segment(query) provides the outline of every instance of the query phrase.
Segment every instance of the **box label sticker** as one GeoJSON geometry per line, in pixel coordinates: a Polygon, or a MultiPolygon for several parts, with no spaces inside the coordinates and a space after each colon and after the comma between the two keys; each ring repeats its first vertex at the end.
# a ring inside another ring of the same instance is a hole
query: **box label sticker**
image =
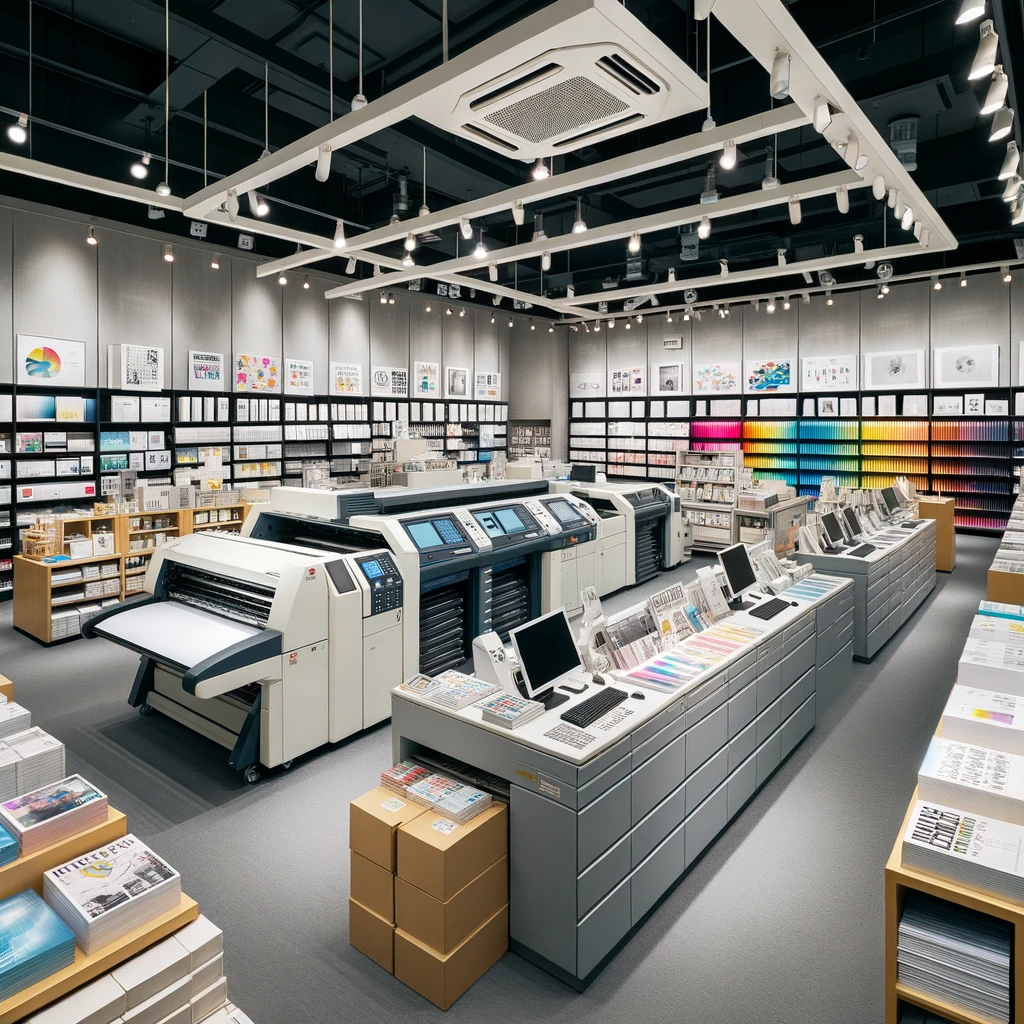
{"type": "Polygon", "coordinates": [[[535,782],[539,781],[536,775],[518,768],[516,771],[517,776],[523,777],[530,781],[535,782]]]}
{"type": "Polygon", "coordinates": [[[458,827],[458,823],[444,819],[437,819],[432,824],[432,828],[442,834],[449,835],[458,827]]]}
{"type": "Polygon", "coordinates": [[[387,811],[393,813],[397,812],[404,808],[406,804],[400,800],[394,797],[381,804],[382,808],[387,811]]]}
{"type": "Polygon", "coordinates": [[[541,778],[539,782],[539,789],[540,793],[559,799],[561,795],[561,788],[545,779],[541,778]]]}

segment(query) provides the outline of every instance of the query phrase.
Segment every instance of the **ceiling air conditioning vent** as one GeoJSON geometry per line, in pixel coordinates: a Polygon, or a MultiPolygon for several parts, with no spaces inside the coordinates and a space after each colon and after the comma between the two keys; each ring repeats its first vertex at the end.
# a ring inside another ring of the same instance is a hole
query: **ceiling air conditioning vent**
{"type": "Polygon", "coordinates": [[[424,91],[421,119],[499,153],[530,160],[576,149],[706,107],[707,86],[681,59],[616,0],[558,0],[542,10],[481,43],[431,73],[437,84],[424,91]]]}

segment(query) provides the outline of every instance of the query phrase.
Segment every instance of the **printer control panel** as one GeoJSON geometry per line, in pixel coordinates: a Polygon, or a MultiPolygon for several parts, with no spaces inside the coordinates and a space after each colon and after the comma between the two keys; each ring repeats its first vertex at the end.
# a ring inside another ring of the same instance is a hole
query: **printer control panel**
{"type": "Polygon", "coordinates": [[[403,608],[403,580],[391,555],[385,552],[380,552],[372,555],[357,558],[356,562],[366,581],[370,594],[370,614],[374,615],[403,608]]]}
{"type": "Polygon", "coordinates": [[[451,510],[470,538],[476,545],[479,550],[486,551],[492,548],[491,540],[473,517],[470,511],[463,507],[457,507],[451,510]]]}

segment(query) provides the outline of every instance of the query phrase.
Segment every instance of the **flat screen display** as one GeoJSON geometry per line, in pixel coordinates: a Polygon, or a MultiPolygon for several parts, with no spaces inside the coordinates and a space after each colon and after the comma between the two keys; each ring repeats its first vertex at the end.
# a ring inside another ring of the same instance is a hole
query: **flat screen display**
{"type": "Polygon", "coordinates": [[[581,663],[569,624],[564,611],[558,610],[511,631],[510,635],[517,654],[529,697],[539,696],[549,689],[559,677],[581,668],[581,663]]]}
{"type": "Polygon", "coordinates": [[[360,563],[363,572],[367,579],[374,579],[383,576],[383,571],[378,561],[372,560],[360,563]]]}
{"type": "Polygon", "coordinates": [[[474,517],[478,523],[484,530],[488,537],[493,538],[498,537],[503,535],[503,531],[497,522],[493,513],[489,512],[483,512],[481,513],[473,513],[474,517]]]}
{"type": "Polygon", "coordinates": [[[854,536],[859,535],[862,531],[860,522],[856,514],[852,508],[848,507],[843,510],[846,519],[851,531],[854,536]]]}
{"type": "Polygon", "coordinates": [[[899,501],[898,501],[893,487],[882,488],[882,498],[889,513],[895,512],[899,506],[899,501]]]}
{"type": "Polygon", "coordinates": [[[596,465],[572,464],[569,478],[573,481],[593,483],[596,482],[596,465]]]}
{"type": "Polygon", "coordinates": [[[570,525],[580,521],[581,517],[573,506],[565,500],[555,500],[547,503],[547,508],[562,525],[570,525]]]}
{"type": "Polygon", "coordinates": [[[498,509],[494,513],[496,519],[506,533],[513,533],[525,531],[527,528],[525,523],[521,519],[514,509],[509,508],[507,509],[498,509]]]}
{"type": "Polygon", "coordinates": [[[442,546],[443,542],[437,531],[430,522],[407,524],[406,528],[411,538],[419,550],[426,550],[437,547],[442,546]]]}
{"type": "Polygon", "coordinates": [[[821,521],[829,540],[834,544],[842,545],[844,538],[844,533],[834,512],[824,513],[821,521]]]}
{"type": "Polygon", "coordinates": [[[755,586],[757,581],[746,547],[742,544],[737,544],[718,553],[718,558],[727,578],[730,589],[734,597],[738,597],[747,590],[755,586]]]}

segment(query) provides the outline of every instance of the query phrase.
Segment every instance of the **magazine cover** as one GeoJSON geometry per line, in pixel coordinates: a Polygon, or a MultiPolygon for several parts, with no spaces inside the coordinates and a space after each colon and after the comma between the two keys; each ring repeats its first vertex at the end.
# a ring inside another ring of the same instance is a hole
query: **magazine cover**
{"type": "Polygon", "coordinates": [[[7,996],[73,963],[75,954],[75,938],[70,930],[33,890],[25,890],[0,902],[0,994],[7,996]]]}
{"type": "Polygon", "coordinates": [[[20,833],[24,833],[61,815],[93,802],[105,800],[105,795],[96,789],[79,775],[73,775],[61,781],[0,804],[0,815],[20,833]]]}
{"type": "Polygon", "coordinates": [[[179,878],[178,872],[157,856],[131,833],[122,839],[51,870],[45,876],[78,911],[83,918],[96,919],[126,903],[179,878]]]}

